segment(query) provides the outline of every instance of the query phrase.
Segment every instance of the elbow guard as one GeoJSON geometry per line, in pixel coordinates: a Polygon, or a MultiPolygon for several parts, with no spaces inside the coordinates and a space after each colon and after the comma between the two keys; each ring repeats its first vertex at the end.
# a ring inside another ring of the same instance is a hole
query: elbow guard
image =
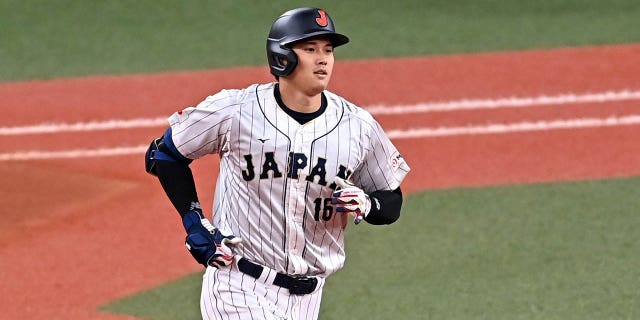
{"type": "Polygon", "coordinates": [[[163,161],[176,162],[185,166],[188,166],[193,160],[185,157],[178,151],[173,142],[171,136],[171,128],[168,128],[162,137],[154,139],[147,150],[145,156],[145,168],[146,172],[157,177],[157,171],[156,169],[157,161],[163,161]]]}

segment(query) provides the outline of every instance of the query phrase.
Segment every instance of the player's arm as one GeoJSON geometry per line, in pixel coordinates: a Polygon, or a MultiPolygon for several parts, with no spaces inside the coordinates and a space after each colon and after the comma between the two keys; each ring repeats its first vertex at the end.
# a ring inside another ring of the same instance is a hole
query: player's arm
{"type": "Polygon", "coordinates": [[[360,188],[354,185],[350,181],[337,177],[333,180],[339,188],[333,194],[332,202],[336,208],[336,212],[350,213],[355,216],[354,223],[358,224],[363,220],[375,225],[380,225],[391,224],[399,219],[403,200],[400,187],[394,190],[380,190],[367,194],[360,188]]]}
{"type": "Polygon", "coordinates": [[[201,264],[219,267],[230,265],[233,260],[233,255],[229,247],[239,243],[242,239],[229,235],[224,235],[205,218],[198,200],[195,183],[192,172],[189,166],[192,160],[185,157],[179,152],[173,143],[171,136],[171,129],[168,129],[162,137],[153,140],[145,156],[145,168],[148,173],[157,176],[166,194],[182,218],[183,226],[187,232],[186,245],[193,257],[201,264]]]}
{"type": "Polygon", "coordinates": [[[189,164],[193,161],[185,157],[179,152],[173,143],[171,136],[171,129],[167,129],[161,138],[154,139],[146,153],[145,162],[145,168],[148,173],[157,176],[166,194],[176,209],[183,218],[192,208],[192,204],[199,203],[196,190],[195,183],[189,164]]]}
{"type": "Polygon", "coordinates": [[[371,133],[365,143],[368,143],[362,165],[354,171],[350,177],[363,188],[356,186],[351,182],[336,176],[334,183],[341,188],[334,191],[332,203],[338,212],[346,212],[354,214],[356,224],[363,220],[376,225],[393,223],[399,219],[403,200],[400,184],[410,169],[403,158],[389,139],[380,125],[374,118],[369,119],[371,133]],[[371,190],[376,190],[378,186],[388,186],[388,190],[379,190],[371,192],[371,190]],[[367,190],[366,194],[363,189],[367,190]]]}

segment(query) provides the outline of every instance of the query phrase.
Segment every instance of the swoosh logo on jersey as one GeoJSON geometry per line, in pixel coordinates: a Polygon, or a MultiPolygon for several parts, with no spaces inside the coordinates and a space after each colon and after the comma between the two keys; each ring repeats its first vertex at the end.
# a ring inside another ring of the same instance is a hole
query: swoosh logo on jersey
{"type": "Polygon", "coordinates": [[[324,10],[319,9],[318,11],[319,17],[318,16],[315,20],[318,25],[322,27],[326,27],[328,23],[328,19],[324,10]]]}
{"type": "Polygon", "coordinates": [[[258,139],[261,143],[265,143],[267,141],[271,139],[267,138],[265,139],[258,139]]]}

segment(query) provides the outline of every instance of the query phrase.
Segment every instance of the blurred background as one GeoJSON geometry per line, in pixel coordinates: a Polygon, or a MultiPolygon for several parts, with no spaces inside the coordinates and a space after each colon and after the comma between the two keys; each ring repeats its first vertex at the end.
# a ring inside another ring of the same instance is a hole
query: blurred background
{"type": "Polygon", "coordinates": [[[525,49],[622,43],[633,42],[640,38],[637,22],[639,8],[635,1],[613,0],[605,4],[594,0],[486,1],[455,0],[451,1],[419,0],[385,1],[380,0],[323,2],[303,1],[194,0],[187,2],[169,0],[111,1],[36,1],[1,0],[0,5],[2,44],[0,51],[0,79],[6,81],[104,74],[146,73],[173,70],[195,70],[237,66],[263,66],[265,39],[273,19],[288,9],[303,6],[319,6],[330,12],[339,30],[352,38],[352,42],[339,51],[340,58],[357,59],[525,49]]]}
{"type": "MultiPolygon", "coordinates": [[[[91,1],[0,0],[0,177],[0,233],[0,296],[0,319],[198,319],[201,271],[183,249],[181,226],[158,185],[142,172],[141,147],[164,130],[158,120],[224,86],[244,83],[231,75],[270,79],[265,70],[265,38],[274,19],[288,9],[303,6],[320,6],[331,15],[338,31],[351,37],[351,42],[335,52],[345,76],[335,88],[359,101],[382,94],[384,86],[391,92],[419,91],[411,106],[465,98],[502,98],[530,91],[535,95],[573,93],[567,83],[619,98],[611,103],[577,103],[569,107],[543,106],[535,121],[589,117],[638,116],[640,81],[640,1],[630,0],[569,0],[509,1],[435,0],[357,1],[139,0],[91,1]],[[95,136],[77,136],[73,125],[84,128],[114,120],[146,120],[152,124],[123,130],[94,129],[95,136]],[[118,154],[77,157],[52,151],[112,148],[119,141],[133,148],[118,154]],[[534,77],[520,73],[528,62],[538,67],[534,77]],[[415,60],[423,67],[410,71],[397,66],[415,60]],[[498,88],[498,83],[511,83],[518,92],[498,88]],[[419,71],[424,81],[407,81],[419,71]],[[97,90],[99,97],[91,99],[89,90],[97,90]],[[54,123],[56,129],[48,132],[45,125],[54,123]],[[484,96],[470,96],[483,89],[484,96]],[[502,76],[517,76],[513,82],[502,76]]],[[[637,123],[630,125],[534,133],[405,139],[398,142],[413,170],[400,223],[385,227],[361,226],[347,229],[347,266],[327,282],[319,319],[635,319],[640,317],[639,233],[640,183],[640,133],[637,123]],[[596,171],[562,175],[583,165],[596,171]],[[475,172],[493,179],[472,182],[475,172]]],[[[410,126],[485,125],[504,118],[476,111],[466,114],[433,112],[400,121],[393,116],[375,115],[394,132],[410,126]]],[[[203,202],[211,200],[217,159],[196,165],[203,202]]],[[[504,108],[509,116],[531,116],[526,110],[504,108]]]]}

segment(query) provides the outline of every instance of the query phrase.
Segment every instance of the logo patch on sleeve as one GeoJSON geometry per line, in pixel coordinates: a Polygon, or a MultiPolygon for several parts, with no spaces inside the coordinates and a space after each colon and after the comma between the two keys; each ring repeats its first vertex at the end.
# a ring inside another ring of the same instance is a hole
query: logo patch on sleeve
{"type": "Polygon", "coordinates": [[[397,151],[395,151],[392,155],[390,159],[390,163],[393,170],[394,170],[395,173],[405,161],[401,154],[397,151]]]}

